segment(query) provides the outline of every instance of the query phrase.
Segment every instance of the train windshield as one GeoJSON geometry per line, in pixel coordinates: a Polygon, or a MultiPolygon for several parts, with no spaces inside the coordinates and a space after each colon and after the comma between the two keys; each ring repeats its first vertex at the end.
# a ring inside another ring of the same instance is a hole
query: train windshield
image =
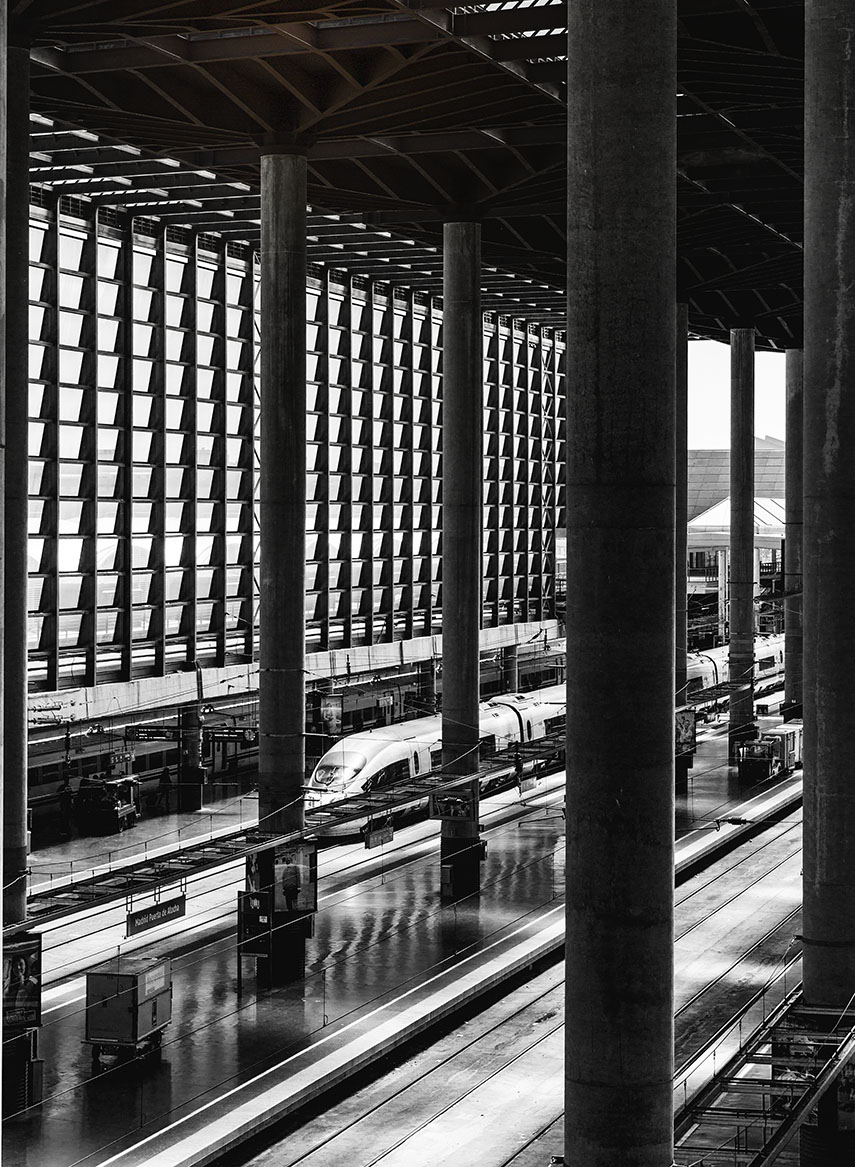
{"type": "Polygon", "coordinates": [[[336,754],[336,760],[321,761],[315,769],[314,778],[316,783],[323,786],[340,785],[345,784],[352,780],[366,764],[366,756],[350,751],[344,751],[336,754]]]}

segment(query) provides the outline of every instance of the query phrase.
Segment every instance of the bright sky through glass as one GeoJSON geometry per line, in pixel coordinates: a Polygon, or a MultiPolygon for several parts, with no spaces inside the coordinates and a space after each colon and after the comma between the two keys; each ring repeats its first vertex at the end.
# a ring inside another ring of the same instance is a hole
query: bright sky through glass
{"type": "MultiPolygon", "coordinates": [[[[712,341],[691,341],[689,347],[688,445],[690,449],[727,449],[730,443],[730,350],[728,345],[712,341]]],[[[785,354],[757,351],[755,367],[755,436],[785,439],[785,354]]]]}

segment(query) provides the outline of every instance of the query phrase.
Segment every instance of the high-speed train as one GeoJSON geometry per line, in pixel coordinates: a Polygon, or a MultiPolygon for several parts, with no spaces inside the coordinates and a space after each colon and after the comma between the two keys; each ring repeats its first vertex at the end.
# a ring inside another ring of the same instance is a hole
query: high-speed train
{"type": "MultiPolygon", "coordinates": [[[[306,811],[351,795],[377,790],[424,775],[440,768],[442,751],[442,720],[439,714],[349,735],[323,754],[304,789],[306,811]]],[[[567,694],[563,683],[524,694],[503,694],[480,704],[480,758],[485,758],[518,742],[533,741],[563,727],[567,694]]],[[[728,646],[721,646],[704,654],[687,654],[687,696],[728,679],[728,646]]],[[[784,674],[784,635],[768,635],[755,638],[755,684],[768,685],[784,674]]]]}
{"type": "MultiPolygon", "coordinates": [[[[439,714],[347,736],[325,753],[315,768],[304,791],[307,810],[344,797],[385,788],[399,782],[425,775],[441,766],[442,744],[442,719],[439,714]]],[[[505,694],[479,705],[480,758],[486,758],[517,743],[537,740],[563,726],[566,703],[566,689],[562,683],[526,694],[505,694]]],[[[478,768],[474,759],[473,770],[478,768]]]]}

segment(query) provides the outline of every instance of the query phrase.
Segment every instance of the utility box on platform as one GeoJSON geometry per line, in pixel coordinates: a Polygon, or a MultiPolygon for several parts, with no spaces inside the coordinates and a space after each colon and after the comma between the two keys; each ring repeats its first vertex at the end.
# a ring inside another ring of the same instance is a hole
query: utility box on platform
{"type": "Polygon", "coordinates": [[[172,1014],[172,979],[170,958],[156,958],[142,956],[124,958],[99,967],[87,974],[86,1009],[86,1042],[103,1047],[118,1046],[131,1047],[150,1039],[170,1022],[172,1014]]]}

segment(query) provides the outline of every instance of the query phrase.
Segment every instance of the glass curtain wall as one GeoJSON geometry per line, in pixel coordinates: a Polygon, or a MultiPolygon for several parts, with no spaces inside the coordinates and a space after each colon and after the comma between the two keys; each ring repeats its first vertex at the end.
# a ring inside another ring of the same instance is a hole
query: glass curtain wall
{"type": "MultiPolygon", "coordinates": [[[[31,688],[46,691],[250,660],[257,642],[259,322],[260,295],[257,259],[245,246],[163,230],[64,198],[58,205],[32,207],[30,239],[30,450],[29,637],[31,688]]],[[[406,639],[441,631],[442,319],[431,298],[315,267],[308,281],[307,649],[313,651],[406,639]]],[[[484,627],[554,616],[555,530],[563,524],[557,467],[563,464],[563,341],[544,328],[489,316],[485,321],[484,627]]]]}

